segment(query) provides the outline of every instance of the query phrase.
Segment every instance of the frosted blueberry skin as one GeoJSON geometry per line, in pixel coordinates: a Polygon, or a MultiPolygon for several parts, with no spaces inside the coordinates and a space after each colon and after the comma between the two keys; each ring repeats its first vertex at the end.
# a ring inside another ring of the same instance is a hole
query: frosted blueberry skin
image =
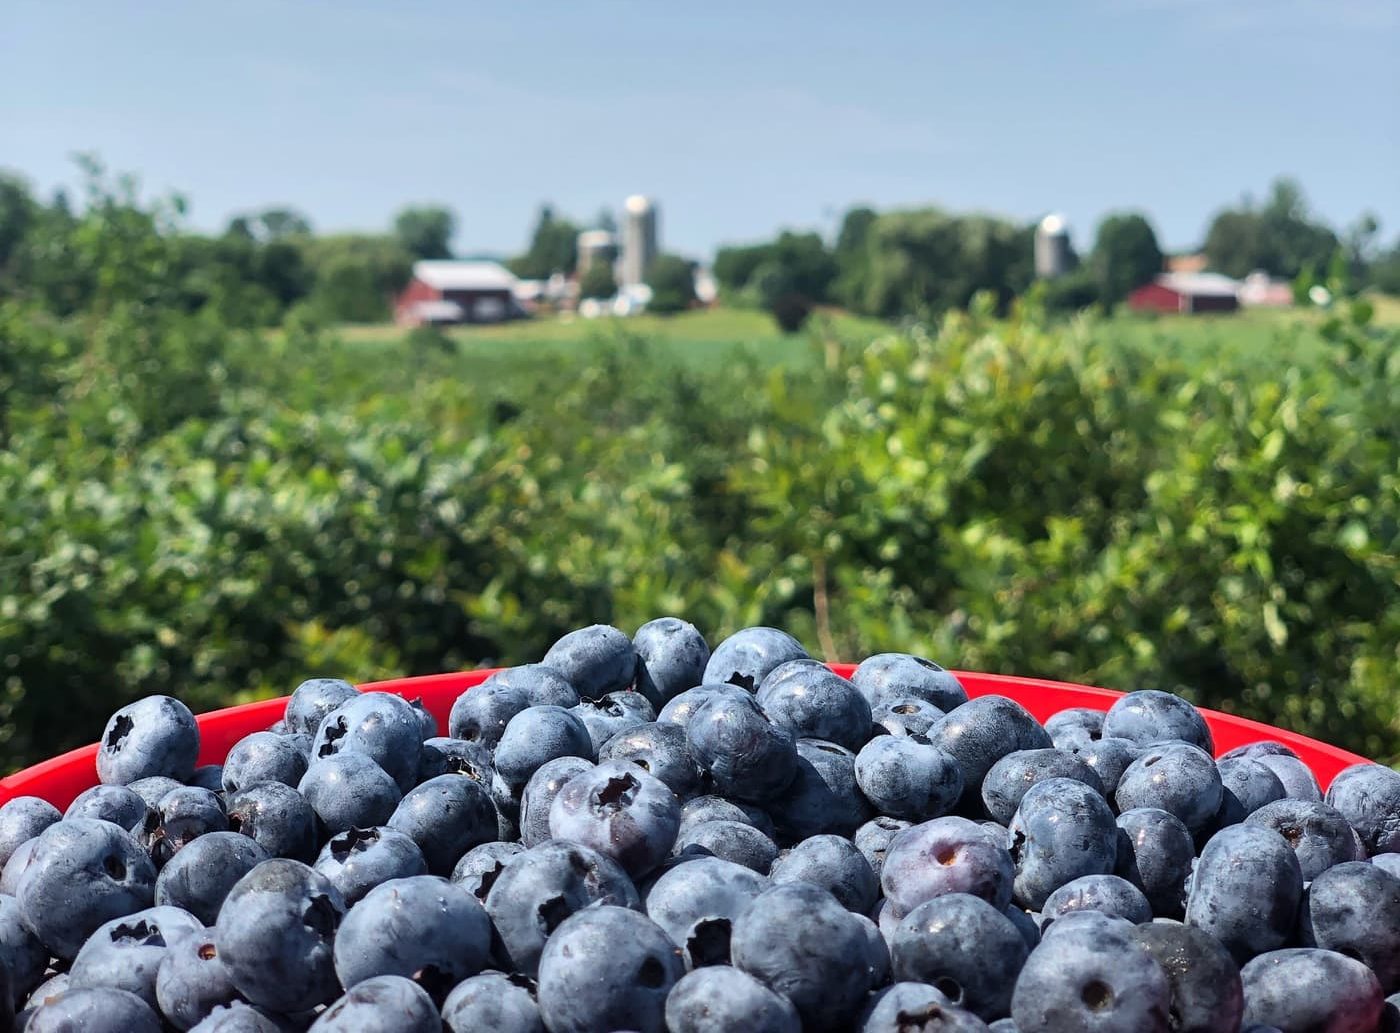
{"type": "Polygon", "coordinates": [[[1096,771],[1083,759],[1065,750],[1051,748],[1046,749],[1020,750],[1007,755],[996,762],[983,780],[981,795],[987,814],[998,823],[1009,824],[1026,792],[1034,785],[1050,778],[1070,778],[1081,782],[1103,796],[1103,784],[1096,771]]]}
{"type": "MultiPolygon", "coordinates": [[[[1062,929],[1044,938],[1027,959],[1012,995],[1011,1016],[1021,1031],[1090,1030],[1117,1033],[1152,1030],[1167,1031],[1172,989],[1164,972],[1147,952],[1136,947],[1131,940],[1132,926],[1124,922],[1124,929],[1090,919],[1083,927],[1062,929]]],[[[1067,917],[1055,926],[1070,922],[1067,917]]]]}
{"type": "Polygon", "coordinates": [[[1195,848],[1191,834],[1182,822],[1172,814],[1157,808],[1137,808],[1122,812],[1116,820],[1120,833],[1114,872],[1142,890],[1155,916],[1179,919],[1184,915],[1187,883],[1195,860],[1195,848]]]}
{"type": "Polygon", "coordinates": [[[1101,736],[1125,738],[1143,744],[1175,739],[1190,743],[1212,756],[1214,752],[1213,738],[1204,718],[1197,709],[1181,697],[1157,690],[1142,690],[1128,693],[1116,700],[1104,716],[1101,736]]]}
{"type": "Polygon", "coordinates": [[[1256,955],[1284,947],[1293,934],[1304,883],[1297,856],[1284,837],[1272,829],[1244,823],[1221,830],[1206,845],[1197,862],[1185,911],[1185,922],[1215,936],[1241,964],[1256,955]]]}
{"type": "Polygon", "coordinates": [[[746,973],[728,966],[698,968],[682,977],[668,993],[665,1009],[665,1023],[670,1033],[722,1033],[727,1030],[743,1029],[752,1033],[801,1033],[801,1022],[792,1003],[746,973]]]}
{"type": "Polygon", "coordinates": [[[1246,1026],[1254,1024],[1301,1030],[1375,1030],[1384,1006],[1384,998],[1376,976],[1362,963],[1336,952],[1314,948],[1294,948],[1265,952],[1246,963],[1241,970],[1245,1003],[1243,1020],[1246,1026]]]}
{"type": "Polygon", "coordinates": [[[367,979],[354,985],[319,1016],[309,1029],[315,1033],[440,1033],[441,1024],[437,1009],[429,995],[411,980],[398,975],[383,975],[367,979]]]}
{"type": "Polygon", "coordinates": [[[1030,951],[1019,929],[1001,910],[981,898],[959,892],[935,897],[916,908],[899,922],[890,946],[895,979],[929,984],[945,995],[952,1004],[972,1011],[986,1021],[1009,1014],[1013,988],[1030,951]]]}
{"type": "Polygon", "coordinates": [[[1341,863],[1317,875],[1306,889],[1300,911],[1298,938],[1302,945],[1319,947],[1337,952],[1362,961],[1376,976],[1385,994],[1400,992],[1400,878],[1376,865],[1358,861],[1341,863]]]}
{"type": "MultiPolygon", "coordinates": [[[[75,811],[77,800],[69,809],[70,813],[63,815],[49,802],[33,796],[20,796],[0,807],[0,868],[5,864],[21,844],[36,837],[62,817],[90,817],[110,820],[105,813],[87,813],[81,808],[75,811]]],[[[144,805],[138,811],[136,803],[132,802],[127,790],[120,788],[95,787],[80,795],[78,799],[90,798],[99,791],[114,794],[123,801],[121,817],[131,816],[133,820],[125,823],[116,821],[126,829],[144,817],[144,805]]]]}
{"type": "Polygon", "coordinates": [[[1102,796],[1081,782],[1065,778],[1052,778],[1032,786],[1023,797],[1008,829],[1008,846],[1015,868],[1014,895],[1018,905],[1038,911],[1055,890],[1081,876],[1112,873],[1116,864],[1118,839],[1113,813],[1102,796]]]}
{"type": "Polygon", "coordinates": [[[915,655],[899,653],[882,653],[866,658],[853,672],[851,680],[873,708],[890,699],[915,698],[923,700],[946,713],[969,701],[966,690],[954,675],[932,661],[915,655]]]}
{"type": "Polygon", "coordinates": [[[1355,829],[1369,855],[1400,852],[1400,773],[1377,764],[1357,764],[1341,771],[1330,785],[1326,797],[1326,802],[1342,814],[1355,829]]]}
{"type": "Polygon", "coordinates": [[[1244,1006],[1242,983],[1238,966],[1225,948],[1213,937],[1197,928],[1183,924],[1150,922],[1138,925],[1130,934],[1130,938],[1156,961],[1166,976],[1171,990],[1171,1013],[1178,1017],[1179,1028],[1211,1033],[1231,1033],[1239,1028],[1244,1006]]]}
{"type": "Polygon", "coordinates": [[[662,617],[643,624],[633,637],[633,645],[637,655],[636,688],[658,708],[680,693],[701,683],[712,652],[703,636],[694,625],[674,617],[662,617]]]}
{"type": "Polygon", "coordinates": [[[542,660],[543,665],[557,671],[577,692],[581,698],[598,700],[610,693],[631,688],[636,675],[638,656],[631,639],[614,627],[599,624],[569,632],[552,645],[542,660]]]}
{"type": "Polygon", "coordinates": [[[977,823],[955,816],[945,816],[907,829],[897,834],[887,849],[880,879],[892,918],[899,920],[924,902],[948,893],[967,893],[985,899],[1000,911],[1010,905],[1015,869],[1004,842],[994,839],[977,823]]]}
{"type": "Polygon", "coordinates": [[[770,881],[746,867],[714,857],[701,857],[666,870],[648,890],[645,900],[646,913],[682,950],[688,967],[729,964],[730,959],[730,941],[733,925],[752,901],[768,887],[770,881]]]}
{"type": "Polygon", "coordinates": [[[325,716],[317,730],[313,745],[312,762],[347,753],[361,754],[371,759],[393,778],[401,793],[410,790],[416,781],[420,765],[424,730],[420,715],[407,700],[395,695],[375,692],[356,695],[325,716]]]}
{"type": "Polygon", "coordinates": [[[200,745],[199,730],[193,714],[183,702],[168,696],[149,696],[122,707],[108,721],[99,744],[96,761],[98,780],[105,784],[129,784],[144,777],[163,776],[183,782],[193,774],[200,745]]]}
{"type": "Polygon", "coordinates": [[[699,704],[685,728],[690,755],[700,770],[709,775],[718,793],[754,803],[761,803],[782,793],[796,777],[798,754],[793,731],[766,713],[752,694],[739,689],[716,692],[699,704]]]}
{"type": "Polygon", "coordinates": [[[742,629],[724,640],[714,649],[705,669],[701,684],[734,685],[754,693],[770,672],[787,661],[812,659],[799,641],[789,634],[776,628],[758,626],[742,629]]]}
{"type": "Polygon", "coordinates": [[[533,982],[525,977],[497,972],[486,972],[460,982],[445,999],[441,1014],[443,1029],[448,1033],[477,1033],[482,1030],[490,1030],[496,1033],[544,1033],[543,1023],[532,992],[533,982]]]}

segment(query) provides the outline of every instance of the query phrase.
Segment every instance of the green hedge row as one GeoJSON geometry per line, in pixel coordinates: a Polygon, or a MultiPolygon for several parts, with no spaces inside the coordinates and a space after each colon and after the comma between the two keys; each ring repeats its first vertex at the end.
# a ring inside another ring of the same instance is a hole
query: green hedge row
{"type": "Polygon", "coordinates": [[[717,638],[748,623],[785,625],[816,650],[849,659],[888,648],[924,652],[949,665],[1080,680],[1121,688],[1162,687],[1391,760],[1400,754],[1395,685],[1400,666],[1400,363],[1397,336],[1333,321],[1321,349],[1300,365],[1281,351],[1227,363],[1115,343],[1111,324],[1053,327],[1025,312],[1003,323],[977,313],[872,342],[815,342],[812,367],[773,371],[750,357],[697,373],[632,340],[555,362],[477,365],[440,351],[355,349],[296,326],[273,342],[229,331],[203,316],[128,307],[63,323],[14,305],[0,308],[0,719],[0,763],[14,767],[95,737],[111,708],[140,693],[171,692],[202,708],[287,690],[311,674],[364,678],[536,659],[564,629],[601,619],[629,629],[660,613],[683,613],[717,638]]]}

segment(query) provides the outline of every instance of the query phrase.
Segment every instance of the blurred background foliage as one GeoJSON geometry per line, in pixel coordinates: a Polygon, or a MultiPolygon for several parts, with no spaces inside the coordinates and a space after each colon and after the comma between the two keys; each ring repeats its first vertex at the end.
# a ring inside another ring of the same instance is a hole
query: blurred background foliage
{"type": "MultiPolygon", "coordinates": [[[[980,270],[1021,246],[990,222],[955,240],[938,214],[851,222],[836,250],[886,238],[905,248],[971,248],[962,282],[904,282],[926,318],[872,338],[809,324],[810,362],[777,367],[746,351],[700,367],[671,361],[653,339],[619,335],[570,359],[507,355],[468,370],[446,335],[413,336],[397,348],[355,349],[326,329],[317,290],[375,299],[409,259],[402,243],[364,250],[333,237],[308,250],[296,218],[261,219],[202,245],[177,232],[179,203],[145,206],[94,167],[90,196],[75,210],[35,205],[20,239],[0,242],[0,764],[11,768],[95,738],[112,708],[146,692],[175,693],[199,709],[291,690],[304,676],[380,677],[534,660],[567,628],[605,620],[630,631],[657,614],[684,614],[716,640],[745,624],[783,625],[830,659],[896,649],[925,653],[950,666],[1182,692],[1201,704],[1264,719],[1392,762],[1400,756],[1400,334],[1366,324],[1366,306],[1344,307],[1301,329],[1280,322],[1261,347],[1192,352],[1165,334],[1130,340],[1103,317],[1056,318],[1036,291],[1018,301],[983,287],[980,270]],[[264,330],[282,308],[282,331],[264,330]]],[[[745,282],[776,296],[820,286],[883,304],[876,280],[840,273],[797,236],[749,262],[745,282]]],[[[400,227],[429,251],[441,240],[441,221],[425,215],[400,227]]]]}

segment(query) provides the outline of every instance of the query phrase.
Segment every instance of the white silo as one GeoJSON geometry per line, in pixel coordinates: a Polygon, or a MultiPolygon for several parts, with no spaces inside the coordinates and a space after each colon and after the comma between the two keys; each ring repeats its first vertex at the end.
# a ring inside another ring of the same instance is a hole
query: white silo
{"type": "Polygon", "coordinates": [[[1046,215],[1037,227],[1034,239],[1034,265],[1037,278],[1051,279],[1069,272],[1071,264],[1071,251],[1068,224],[1063,216],[1056,214],[1046,215]]]}
{"type": "Polygon", "coordinates": [[[658,252],[658,212],[655,203],[643,195],[633,195],[625,201],[622,235],[622,256],[621,260],[622,284],[629,285],[643,283],[658,252]]]}
{"type": "Polygon", "coordinates": [[[580,232],[576,242],[577,256],[576,268],[579,275],[583,274],[594,261],[601,261],[611,265],[615,262],[618,256],[618,249],[616,235],[608,230],[592,229],[580,232]]]}

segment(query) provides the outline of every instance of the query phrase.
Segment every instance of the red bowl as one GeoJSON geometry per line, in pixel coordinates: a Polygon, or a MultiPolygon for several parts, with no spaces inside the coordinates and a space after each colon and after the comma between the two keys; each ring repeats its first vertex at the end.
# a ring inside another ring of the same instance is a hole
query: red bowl
{"type": "MultiPolygon", "coordinates": [[[[1042,721],[1061,710],[1077,706],[1106,711],[1123,693],[1079,685],[1038,679],[955,671],[971,697],[996,693],[1015,699],[1042,721]]],[[[1309,738],[1229,714],[1202,709],[1219,753],[1254,741],[1273,740],[1291,747],[1311,769],[1324,790],[1339,771],[1367,759],[1309,738]]],[[[78,794],[97,784],[95,764],[97,746],[90,744],[0,779],[0,805],[22,795],[39,796],[64,810],[78,794]]],[[[209,712],[198,717],[201,734],[200,764],[221,763],[234,743],[254,731],[266,729],[284,716],[287,697],[209,712]]],[[[443,735],[451,705],[463,691],[480,683],[494,671],[490,669],[368,683],[359,687],[363,691],[389,691],[411,699],[420,698],[436,719],[443,735]]],[[[833,663],[832,668],[845,677],[852,673],[855,665],[833,663]]]]}

